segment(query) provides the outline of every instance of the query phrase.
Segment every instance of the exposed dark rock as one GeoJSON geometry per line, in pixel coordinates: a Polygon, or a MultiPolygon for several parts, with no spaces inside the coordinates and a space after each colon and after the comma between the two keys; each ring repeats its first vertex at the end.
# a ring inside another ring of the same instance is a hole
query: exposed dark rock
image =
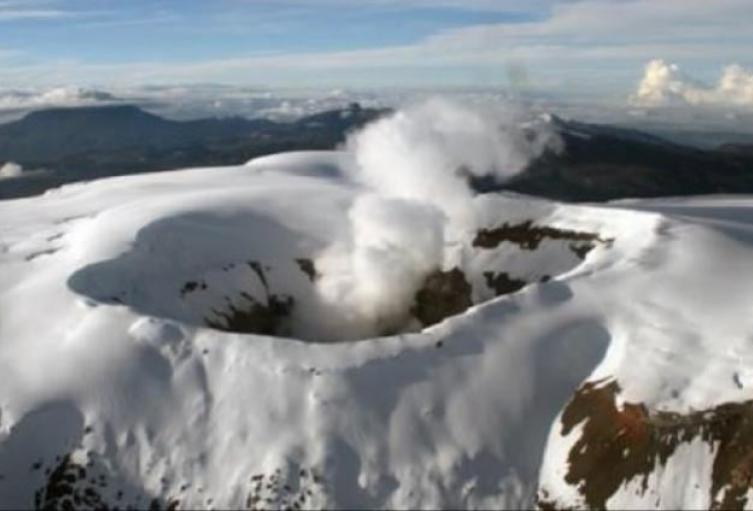
{"type": "Polygon", "coordinates": [[[73,462],[70,454],[65,454],[58,465],[49,472],[45,486],[35,493],[35,509],[54,510],[77,509],[105,509],[109,508],[99,490],[95,487],[95,483],[86,480],[87,473],[85,467],[73,462]]]}
{"type": "Polygon", "coordinates": [[[229,301],[225,310],[212,309],[214,317],[205,318],[205,322],[209,327],[228,332],[249,333],[268,335],[283,335],[285,323],[289,318],[294,306],[294,297],[287,296],[269,295],[267,305],[261,304],[246,293],[242,293],[243,297],[249,302],[249,306],[244,308],[237,307],[229,301]]]}
{"type": "MultiPolygon", "coordinates": [[[[107,491],[107,478],[104,474],[88,479],[86,468],[73,460],[73,456],[69,453],[59,458],[59,462],[50,472],[43,487],[35,492],[33,509],[42,511],[142,509],[153,511],[177,511],[180,507],[180,500],[169,495],[152,495],[139,490],[129,496],[121,487],[107,491]]],[[[308,509],[320,507],[329,491],[325,479],[312,468],[303,468],[292,466],[292,470],[286,474],[279,468],[269,473],[256,474],[250,478],[244,510],[266,509],[308,509]]],[[[183,482],[179,491],[185,495],[190,492],[192,484],[183,482]]],[[[212,505],[214,499],[210,496],[205,499],[206,505],[212,505]]],[[[164,487],[169,481],[162,477],[161,481],[164,487]]],[[[204,492],[199,488],[198,493],[204,492]]]]}
{"type": "Polygon", "coordinates": [[[170,511],[178,511],[180,503],[178,499],[169,499],[165,502],[158,498],[153,498],[149,505],[149,511],[163,511],[161,510],[170,511]]]}
{"type": "MultiPolygon", "coordinates": [[[[209,327],[228,332],[251,333],[266,335],[285,335],[285,325],[292,312],[295,301],[291,296],[270,293],[269,284],[265,270],[262,264],[256,261],[248,261],[247,264],[258,277],[264,289],[266,296],[265,301],[256,298],[244,291],[239,292],[237,297],[248,303],[240,306],[237,301],[225,296],[225,304],[211,307],[208,315],[204,317],[204,323],[209,327]]],[[[188,294],[209,289],[207,283],[202,281],[188,281],[181,287],[180,294],[184,299],[188,294]]],[[[222,269],[226,271],[235,267],[235,264],[224,265],[222,269]]]]}
{"type": "Polygon", "coordinates": [[[488,249],[497,248],[502,242],[508,242],[516,244],[525,250],[536,250],[544,239],[586,242],[597,242],[606,243],[611,240],[602,240],[597,234],[585,232],[561,229],[545,226],[537,226],[530,220],[518,224],[511,224],[505,223],[499,227],[491,229],[483,229],[478,232],[473,242],[473,246],[488,249]]]}
{"type": "Polygon", "coordinates": [[[550,499],[549,493],[545,490],[540,490],[536,498],[536,509],[540,511],[568,511],[572,508],[566,508],[558,505],[555,501],[550,499]]]}
{"type": "Polygon", "coordinates": [[[52,255],[60,250],[60,248],[54,247],[52,248],[46,249],[31,253],[25,257],[25,261],[31,261],[40,257],[48,255],[52,255]]]}
{"type": "Polygon", "coordinates": [[[462,313],[473,304],[471,297],[472,289],[463,272],[458,267],[448,271],[436,271],[429,275],[421,288],[416,294],[414,306],[412,310],[413,315],[426,327],[437,323],[448,317],[462,313]]]}
{"type": "Polygon", "coordinates": [[[255,261],[250,261],[247,263],[255,273],[256,273],[264,287],[267,293],[269,292],[269,287],[267,279],[264,270],[262,266],[259,262],[255,261]]]}
{"type": "Polygon", "coordinates": [[[302,272],[306,274],[312,282],[315,282],[320,276],[316,268],[314,262],[310,259],[304,258],[295,259],[297,263],[302,272]]]}
{"type": "Polygon", "coordinates": [[[194,281],[190,281],[185,283],[183,287],[181,288],[180,293],[181,297],[184,297],[190,293],[194,292],[200,289],[203,290],[207,289],[206,283],[202,281],[198,282],[194,281]]]}
{"type": "Polygon", "coordinates": [[[747,503],[747,493],[753,486],[753,445],[750,440],[753,436],[753,400],[725,403],[710,409],[684,414],[660,411],[650,411],[644,404],[626,402],[618,406],[616,399],[621,390],[616,381],[602,381],[585,383],[575,394],[562,414],[562,435],[569,435],[576,425],[582,424],[581,436],[570,450],[565,480],[578,489],[589,509],[604,509],[609,498],[625,484],[635,478],[641,478],[642,492],[648,491],[649,475],[667,462],[681,444],[700,438],[714,448],[710,500],[714,509],[743,509],[747,503]]]}
{"type": "Polygon", "coordinates": [[[277,469],[272,474],[256,474],[250,478],[250,490],[246,499],[246,509],[253,510],[270,509],[310,509],[314,504],[312,497],[326,493],[323,479],[312,470],[295,470],[284,476],[281,470],[277,469]]]}
{"type": "Polygon", "coordinates": [[[484,276],[488,287],[494,291],[496,296],[499,296],[516,292],[524,287],[527,283],[527,281],[510,278],[509,274],[502,272],[498,273],[490,272],[484,272],[484,276]]]}
{"type": "Polygon", "coordinates": [[[588,253],[594,249],[595,245],[592,243],[586,243],[580,244],[572,243],[569,247],[572,252],[579,258],[582,260],[584,260],[588,253]]]}

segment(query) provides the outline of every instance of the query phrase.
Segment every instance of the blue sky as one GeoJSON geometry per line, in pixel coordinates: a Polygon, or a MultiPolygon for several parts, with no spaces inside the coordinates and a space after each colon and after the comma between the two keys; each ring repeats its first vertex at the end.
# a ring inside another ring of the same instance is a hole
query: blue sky
{"type": "MultiPolygon", "coordinates": [[[[480,8],[472,9],[445,5],[407,6],[349,3],[288,2],[284,0],[258,1],[227,0],[223,1],[182,0],[169,2],[134,0],[119,3],[102,1],[80,0],[64,2],[21,2],[5,9],[17,13],[2,25],[2,42],[11,47],[26,49],[32,54],[46,58],[79,59],[102,62],[122,62],[154,59],[176,61],[188,61],[198,58],[217,58],[238,57],[259,52],[308,52],[361,49],[409,44],[446,29],[492,23],[510,23],[532,19],[534,12],[480,8]]],[[[0,0],[0,22],[3,10],[0,0]]]]}
{"type": "Polygon", "coordinates": [[[12,87],[67,85],[107,85],[132,86],[173,83],[220,83],[254,85],[373,87],[492,86],[514,87],[549,93],[619,95],[634,87],[646,62],[657,57],[678,63],[699,79],[713,81],[723,66],[734,63],[752,67],[753,31],[745,20],[753,20],[753,1],[747,0],[229,0],[202,1],[196,0],[0,0],[0,84],[12,87]]]}

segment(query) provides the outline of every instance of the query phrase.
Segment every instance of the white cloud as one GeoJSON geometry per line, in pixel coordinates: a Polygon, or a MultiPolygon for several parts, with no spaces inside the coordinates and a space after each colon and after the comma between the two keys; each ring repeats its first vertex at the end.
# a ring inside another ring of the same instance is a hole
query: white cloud
{"type": "Polygon", "coordinates": [[[664,60],[654,59],[645,68],[644,75],[635,93],[630,98],[632,103],[642,106],[663,106],[675,104],[737,106],[753,106],[753,73],[735,64],[725,67],[717,83],[713,86],[706,86],[684,75],[676,64],[668,64],[664,60]]]}
{"type": "MultiPolygon", "coordinates": [[[[488,70],[500,83],[506,80],[504,69],[511,62],[520,62],[530,69],[533,87],[550,77],[580,79],[580,85],[587,86],[607,80],[607,71],[623,75],[614,78],[624,83],[630,80],[635,65],[652,57],[658,51],[673,58],[693,58],[713,62],[721,58],[748,58],[753,36],[738,20],[753,17],[753,2],[746,0],[718,0],[713,2],[690,0],[636,0],[618,3],[590,0],[556,6],[549,18],[522,23],[501,23],[444,31],[413,44],[399,46],[310,54],[284,54],[251,56],[243,58],[213,60],[180,65],[137,64],[128,71],[146,81],[178,77],[185,80],[208,76],[223,80],[247,81],[261,75],[272,81],[297,81],[301,79],[335,82],[344,75],[362,73],[365,81],[382,80],[398,83],[421,80],[425,75],[428,82],[439,79],[450,80],[454,68],[488,70]]],[[[465,73],[459,80],[469,80],[465,73]]]]}
{"type": "Polygon", "coordinates": [[[70,86],[68,87],[58,87],[40,90],[0,90],[0,111],[6,110],[25,110],[48,107],[82,106],[114,102],[118,99],[107,92],[70,86]]]}
{"type": "Polygon", "coordinates": [[[21,175],[23,171],[21,166],[13,162],[8,162],[1,166],[0,167],[0,179],[4,179],[8,178],[17,177],[21,175]]]}
{"type": "Polygon", "coordinates": [[[50,7],[54,2],[43,0],[27,0],[23,1],[15,0],[7,0],[5,1],[0,1],[0,22],[7,22],[29,20],[45,20],[76,17],[76,13],[58,8],[50,7]]]}
{"type": "Polygon", "coordinates": [[[43,10],[38,9],[32,10],[28,9],[20,10],[4,10],[0,9],[0,22],[8,21],[29,20],[34,19],[38,20],[43,19],[55,19],[69,17],[73,16],[73,14],[65,11],[49,9],[43,10]]]}
{"type": "MultiPolygon", "coordinates": [[[[354,102],[366,108],[394,107],[425,98],[426,92],[401,90],[379,91],[363,91],[343,89],[297,88],[293,89],[201,84],[187,85],[148,86],[103,88],[82,88],[73,86],[32,89],[0,89],[0,123],[16,120],[31,111],[57,107],[72,107],[120,104],[134,104],[164,117],[180,120],[217,117],[242,116],[248,118],[266,118],[278,121],[287,121],[328,110],[343,108],[354,102]]],[[[458,93],[463,96],[489,96],[486,94],[458,93]]]]}
{"type": "MultiPolygon", "coordinates": [[[[400,9],[425,8],[456,8],[465,10],[472,9],[491,11],[529,11],[533,6],[553,4],[556,0],[529,0],[524,7],[519,0],[355,0],[309,0],[286,0],[288,4],[295,5],[321,7],[319,6],[334,6],[353,7],[355,2],[360,7],[373,6],[400,9]]],[[[255,0],[244,0],[249,4],[255,0]]]]}
{"type": "MultiPolygon", "coordinates": [[[[83,76],[87,83],[170,83],[213,82],[237,84],[331,86],[343,84],[353,86],[506,84],[508,77],[506,70],[511,64],[527,70],[528,86],[534,89],[588,92],[611,91],[623,96],[634,81],[637,66],[659,55],[707,68],[720,62],[736,61],[745,64],[752,63],[753,32],[741,20],[753,19],[753,3],[749,0],[583,0],[575,2],[554,3],[538,11],[538,17],[529,21],[490,24],[445,30],[410,44],[343,51],[253,54],[232,58],[218,58],[186,62],[158,61],[133,61],[119,64],[78,61],[38,61],[0,69],[0,79],[6,83],[79,83],[83,76]]],[[[480,8],[493,4],[513,8],[514,2],[477,0],[471,4],[480,8]]],[[[298,0],[299,4],[339,3],[348,4],[345,0],[298,0]]],[[[369,0],[370,5],[397,5],[394,0],[369,0]]],[[[427,0],[413,0],[412,5],[440,5],[427,0]]],[[[441,5],[460,4],[454,0],[440,0],[441,5]]]]}

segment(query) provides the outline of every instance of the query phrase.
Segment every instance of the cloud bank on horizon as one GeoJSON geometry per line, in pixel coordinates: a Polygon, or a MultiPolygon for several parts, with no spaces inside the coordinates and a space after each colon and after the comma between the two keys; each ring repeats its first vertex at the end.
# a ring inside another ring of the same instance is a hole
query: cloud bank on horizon
{"type": "Polygon", "coordinates": [[[58,106],[83,106],[117,101],[116,97],[109,92],[72,86],[44,88],[39,90],[29,89],[16,89],[0,90],[0,111],[7,110],[28,110],[39,108],[58,106]]]}
{"type": "MultiPolygon", "coordinates": [[[[285,121],[294,120],[323,111],[344,108],[355,102],[367,108],[401,108],[410,107],[436,97],[442,97],[492,110],[518,102],[522,99],[506,88],[388,88],[382,89],[318,88],[286,88],[197,84],[180,85],[91,88],[73,86],[0,89],[0,124],[16,120],[35,110],[57,108],[133,104],[161,116],[179,120],[237,116],[285,121]]],[[[559,98],[532,94],[523,103],[531,112],[548,113],[598,123],[642,122],[655,121],[659,114],[665,123],[687,123],[689,114],[698,127],[734,126],[748,131],[753,130],[753,72],[737,64],[726,65],[717,79],[704,82],[681,71],[680,66],[661,59],[652,59],[644,66],[636,67],[636,75],[643,68],[643,77],[633,82],[633,91],[608,102],[572,101],[566,94],[559,98]]]]}
{"type": "Polygon", "coordinates": [[[154,3],[143,0],[109,5],[106,10],[96,1],[30,0],[26,2],[0,2],[0,22],[4,37],[0,45],[0,83],[11,87],[96,86],[160,84],[219,83],[237,85],[328,87],[435,86],[504,86],[528,92],[625,98],[632,91],[644,63],[659,57],[682,64],[700,79],[709,81],[722,64],[735,62],[746,68],[753,66],[753,32],[740,20],[753,19],[753,2],[746,0],[537,0],[525,3],[508,0],[361,0],[310,0],[207,2],[154,3]]]}
{"type": "Polygon", "coordinates": [[[675,64],[670,64],[660,59],[654,59],[645,68],[644,75],[636,92],[630,99],[635,105],[652,107],[678,105],[740,106],[753,107],[753,73],[736,64],[729,65],[724,68],[718,82],[713,86],[704,85],[682,73],[679,66],[675,64]]]}

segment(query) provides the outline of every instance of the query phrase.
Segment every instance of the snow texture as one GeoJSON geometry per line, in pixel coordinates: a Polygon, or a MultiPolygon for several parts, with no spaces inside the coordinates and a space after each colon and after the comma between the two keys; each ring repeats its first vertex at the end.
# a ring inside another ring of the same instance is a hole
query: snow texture
{"type": "MultiPolygon", "coordinates": [[[[529,508],[542,488],[561,504],[583,505],[578,490],[564,481],[570,447],[583,431],[581,426],[562,436],[559,415],[582,382],[611,377],[622,386],[620,399],[679,414],[750,398],[753,293],[747,276],[753,274],[753,200],[748,197],[629,201],[600,206],[558,204],[515,195],[462,196],[460,214],[432,201],[436,194],[403,196],[353,170],[379,156],[349,151],[274,155],[237,167],[199,169],[116,178],[65,186],[39,197],[0,202],[0,507],[12,509],[55,500],[62,474],[76,473],[74,488],[89,488],[88,501],[145,508],[153,499],[184,508],[318,507],[335,508],[529,508]],[[430,328],[413,325],[393,335],[367,337],[373,325],[360,320],[364,303],[378,303],[379,316],[401,314],[428,268],[462,267],[472,286],[475,306],[430,328]],[[288,337],[232,333],[208,327],[198,313],[226,297],[181,291],[187,282],[203,280],[210,289],[244,290],[258,298],[265,289],[297,297],[295,322],[288,337]],[[471,243],[479,230],[523,223],[594,234],[606,241],[579,258],[561,242],[544,239],[535,251],[505,241],[493,251],[471,243]],[[492,267],[529,283],[514,293],[497,297],[484,285],[483,270],[492,267]],[[333,301],[339,277],[355,285],[354,296],[333,301]],[[310,258],[322,276],[314,283],[295,260],[310,258]],[[396,246],[397,260],[381,262],[385,246],[396,246]],[[358,342],[325,342],[333,335],[358,336],[358,342]],[[264,269],[265,283],[249,261],[264,269]],[[316,336],[294,335],[314,328],[316,336]]],[[[712,448],[698,439],[683,445],[649,481],[664,505],[707,506],[712,448]]],[[[628,482],[608,501],[611,507],[646,507],[656,502],[628,482]]]]}

